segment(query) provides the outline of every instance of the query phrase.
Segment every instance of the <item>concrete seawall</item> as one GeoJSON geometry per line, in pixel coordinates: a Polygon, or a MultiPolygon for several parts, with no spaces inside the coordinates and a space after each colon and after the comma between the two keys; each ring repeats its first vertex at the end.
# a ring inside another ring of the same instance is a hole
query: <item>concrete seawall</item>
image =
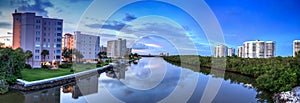
{"type": "Polygon", "coordinates": [[[33,81],[28,81],[20,79],[17,79],[17,84],[10,87],[12,89],[14,89],[22,91],[38,90],[41,89],[53,87],[69,83],[74,82],[76,81],[76,77],[78,77],[90,75],[97,73],[101,73],[108,69],[113,67],[113,64],[112,64],[102,67],[77,73],[67,75],[63,76],[55,77],[41,80],[33,81]]]}

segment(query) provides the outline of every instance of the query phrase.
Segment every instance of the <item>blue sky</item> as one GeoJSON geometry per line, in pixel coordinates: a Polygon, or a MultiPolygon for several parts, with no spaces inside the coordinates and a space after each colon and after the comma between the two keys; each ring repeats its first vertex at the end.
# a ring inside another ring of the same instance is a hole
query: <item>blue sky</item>
{"type": "MultiPolygon", "coordinates": [[[[104,10],[93,9],[97,14],[89,14],[87,12],[92,4],[97,5],[95,1],[87,0],[51,0],[47,1],[41,0],[0,0],[0,34],[4,34],[11,31],[12,25],[11,27],[12,20],[11,13],[16,9],[22,12],[27,11],[37,12],[37,14],[45,17],[64,18],[64,33],[71,33],[75,30],[81,30],[87,34],[101,35],[101,44],[106,45],[106,40],[112,40],[120,37],[125,38],[129,41],[127,46],[132,47],[135,43],[139,45],[138,51],[144,51],[142,53],[150,53],[145,51],[149,51],[154,52],[151,54],[157,54],[160,52],[169,52],[172,54],[176,54],[180,51],[180,54],[193,54],[196,50],[199,55],[210,55],[209,46],[206,37],[201,28],[193,19],[190,15],[180,8],[166,3],[151,1],[139,2],[120,7],[120,9],[111,14],[109,18],[102,18],[96,15],[106,11],[104,10]],[[79,23],[84,23],[84,27],[78,28],[79,23]],[[150,40],[146,35],[152,35],[150,40]],[[163,44],[169,44],[168,48],[163,44]],[[140,48],[142,44],[145,48],[140,48]]],[[[217,18],[222,29],[225,39],[225,43],[230,47],[236,48],[238,46],[242,45],[244,41],[253,40],[272,41],[276,41],[276,54],[282,56],[292,56],[292,44],[293,40],[300,39],[300,1],[296,0],[262,0],[264,1],[256,0],[205,0],[205,1],[217,18]]],[[[201,6],[198,11],[196,8],[194,12],[201,12],[201,6]]]]}

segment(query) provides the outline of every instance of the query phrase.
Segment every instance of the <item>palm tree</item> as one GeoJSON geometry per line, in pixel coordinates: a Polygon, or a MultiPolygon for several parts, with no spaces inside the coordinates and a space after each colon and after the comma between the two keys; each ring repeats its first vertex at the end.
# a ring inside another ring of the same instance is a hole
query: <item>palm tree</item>
{"type": "Polygon", "coordinates": [[[48,54],[49,56],[49,51],[47,50],[42,50],[41,55],[43,59],[43,62],[45,62],[45,58],[48,54]]]}
{"type": "MultiPolygon", "coordinates": [[[[33,56],[32,52],[29,50],[28,49],[25,53],[25,58],[26,56],[27,62],[28,62],[30,58],[34,57],[33,56]]],[[[32,60],[32,62],[33,62],[33,61],[32,60]]]]}

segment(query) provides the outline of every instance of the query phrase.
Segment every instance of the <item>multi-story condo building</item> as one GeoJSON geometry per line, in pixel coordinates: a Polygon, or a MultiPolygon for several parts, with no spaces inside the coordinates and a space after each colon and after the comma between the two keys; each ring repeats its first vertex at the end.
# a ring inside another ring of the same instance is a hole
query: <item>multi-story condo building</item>
{"type": "Polygon", "coordinates": [[[271,41],[267,41],[265,42],[266,48],[266,58],[276,57],[275,56],[275,44],[276,46],[275,42],[271,41]]]}
{"type": "Polygon", "coordinates": [[[74,34],[74,48],[77,50],[84,56],[83,61],[90,62],[92,62],[98,59],[98,56],[97,55],[100,51],[100,36],[93,35],[83,34],[79,31],[75,31],[74,34]]]}
{"type": "Polygon", "coordinates": [[[274,57],[275,55],[275,46],[276,46],[275,42],[271,41],[267,41],[267,42],[257,40],[255,41],[250,41],[244,42],[244,48],[243,46],[244,52],[243,57],[246,58],[267,58],[274,57]]]}
{"type": "Polygon", "coordinates": [[[126,39],[123,39],[123,41],[120,37],[118,40],[115,40],[107,41],[107,56],[109,57],[120,58],[125,57],[128,52],[127,51],[126,43],[126,39]]]}
{"type": "Polygon", "coordinates": [[[293,45],[293,56],[295,57],[296,56],[296,52],[300,51],[300,40],[294,40],[293,45]]]}
{"type": "Polygon", "coordinates": [[[63,39],[62,43],[63,47],[62,49],[66,48],[69,49],[73,49],[74,47],[74,38],[72,34],[68,33],[66,33],[63,38],[62,41],[63,39]]]}
{"type": "Polygon", "coordinates": [[[228,56],[234,56],[235,54],[235,49],[233,48],[228,48],[228,56]]]}
{"type": "Polygon", "coordinates": [[[37,68],[41,66],[41,62],[42,60],[46,62],[55,61],[61,61],[61,49],[63,26],[63,20],[61,19],[48,18],[44,18],[41,16],[36,16],[35,13],[18,13],[17,11],[14,13],[12,13],[13,19],[13,41],[12,48],[15,49],[21,47],[24,51],[28,50],[32,51],[33,55],[33,59],[29,59],[28,63],[33,67],[37,68]],[[48,55],[44,58],[42,58],[41,53],[44,49],[49,51],[49,55],[48,55]]]}
{"type": "Polygon", "coordinates": [[[13,43],[12,39],[13,40],[12,36],[13,37],[12,33],[8,32],[5,36],[5,33],[4,35],[0,35],[0,43],[1,43],[5,44],[1,46],[3,47],[12,47],[12,41],[13,43]]]}
{"type": "Polygon", "coordinates": [[[244,52],[244,46],[238,46],[238,55],[236,56],[241,57],[243,58],[245,53],[244,52]]]}
{"type": "Polygon", "coordinates": [[[224,45],[219,45],[215,47],[215,50],[214,57],[224,57],[228,56],[228,47],[224,45]]]}

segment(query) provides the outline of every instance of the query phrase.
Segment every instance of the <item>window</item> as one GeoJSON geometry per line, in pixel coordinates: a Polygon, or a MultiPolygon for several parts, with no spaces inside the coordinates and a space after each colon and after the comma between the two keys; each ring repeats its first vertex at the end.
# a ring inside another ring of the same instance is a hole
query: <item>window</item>
{"type": "Polygon", "coordinates": [[[43,44],[44,49],[46,46],[47,48],[46,44],[43,44]]]}
{"type": "Polygon", "coordinates": [[[39,56],[35,56],[35,59],[39,59],[39,56]]]}
{"type": "Polygon", "coordinates": [[[58,37],[57,42],[61,42],[61,39],[59,38],[58,37]]]}
{"type": "Polygon", "coordinates": [[[36,37],[36,41],[39,42],[40,42],[40,37],[36,37]]]}
{"type": "Polygon", "coordinates": [[[62,22],[57,22],[57,25],[62,25],[62,22]]]}
{"type": "Polygon", "coordinates": [[[36,23],[41,23],[41,21],[42,20],[38,19],[37,18],[36,23]]]}
{"type": "Polygon", "coordinates": [[[40,35],[40,31],[36,31],[36,35],[40,35]]]}
{"type": "Polygon", "coordinates": [[[58,44],[55,46],[61,48],[61,44],[58,44]]]}
{"type": "Polygon", "coordinates": [[[40,29],[40,25],[36,25],[36,29],[40,29]]]}
{"type": "Polygon", "coordinates": [[[57,36],[61,37],[63,35],[61,33],[57,33],[57,36]]]}
{"type": "Polygon", "coordinates": [[[40,47],[40,43],[38,42],[36,42],[35,45],[35,47],[40,47]]]}
{"type": "Polygon", "coordinates": [[[56,53],[59,54],[61,53],[61,50],[56,50],[56,53]]]}
{"type": "Polygon", "coordinates": [[[46,38],[43,38],[43,42],[46,42],[46,38]]]}
{"type": "Polygon", "coordinates": [[[60,27],[58,27],[57,30],[60,31],[63,29],[60,27]]]}
{"type": "Polygon", "coordinates": [[[48,48],[50,48],[50,43],[48,43],[48,48]]]}
{"type": "Polygon", "coordinates": [[[46,33],[44,33],[44,36],[46,36],[46,33]]]}
{"type": "Polygon", "coordinates": [[[35,50],[35,53],[40,53],[40,50],[35,50]]]}
{"type": "Polygon", "coordinates": [[[50,36],[50,33],[48,33],[48,36],[50,36]]]}
{"type": "Polygon", "coordinates": [[[50,39],[48,39],[48,42],[50,42],[50,39]]]}

